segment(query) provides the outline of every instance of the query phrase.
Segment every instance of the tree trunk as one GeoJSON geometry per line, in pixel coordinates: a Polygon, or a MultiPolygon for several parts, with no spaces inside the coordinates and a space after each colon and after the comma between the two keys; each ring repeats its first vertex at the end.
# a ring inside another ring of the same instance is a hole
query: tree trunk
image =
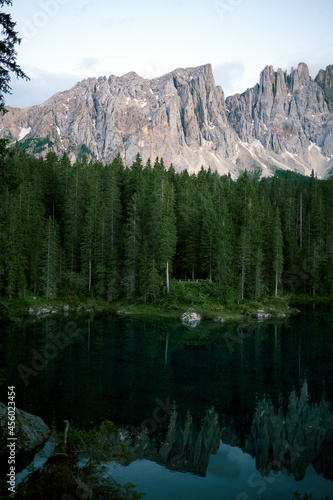
{"type": "Polygon", "coordinates": [[[169,263],[167,262],[166,272],[167,288],[167,294],[171,293],[170,292],[169,279],[169,263]]]}
{"type": "Polygon", "coordinates": [[[69,426],[69,422],[68,420],[64,420],[65,426],[64,435],[63,444],[65,449],[65,453],[67,453],[67,442],[69,426]]]}
{"type": "Polygon", "coordinates": [[[89,261],[89,292],[91,289],[91,258],[89,261]]]}
{"type": "Polygon", "coordinates": [[[244,293],[245,277],[245,266],[244,262],[243,262],[241,274],[241,298],[243,301],[244,297],[244,293]]]}
{"type": "Polygon", "coordinates": [[[303,248],[303,196],[301,193],[301,198],[300,215],[300,219],[299,240],[299,244],[300,248],[303,248]]]}

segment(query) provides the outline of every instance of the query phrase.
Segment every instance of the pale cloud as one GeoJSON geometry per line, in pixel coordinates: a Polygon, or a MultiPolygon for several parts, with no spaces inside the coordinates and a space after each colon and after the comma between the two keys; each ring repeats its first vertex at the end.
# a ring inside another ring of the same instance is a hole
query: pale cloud
{"type": "MultiPolygon", "coordinates": [[[[213,66],[213,72],[215,79],[216,84],[221,86],[224,92],[226,97],[233,94],[237,92],[244,92],[240,88],[244,78],[245,72],[245,68],[244,64],[240,61],[234,61],[218,64],[213,66]]],[[[253,85],[256,83],[254,81],[253,85]]]]}
{"type": "Polygon", "coordinates": [[[99,62],[97,58],[93,57],[86,57],[81,59],[80,59],[77,66],[77,69],[82,70],[90,70],[96,67],[97,66],[99,62]]]}
{"type": "Polygon", "coordinates": [[[42,70],[39,68],[26,66],[24,69],[27,75],[30,77],[30,81],[27,82],[23,80],[13,80],[11,83],[12,91],[12,95],[8,95],[5,100],[7,106],[26,107],[42,103],[57,92],[67,90],[76,84],[78,80],[83,79],[83,75],[72,74],[63,72],[52,73],[42,70]]]}
{"type": "Polygon", "coordinates": [[[107,27],[116,26],[120,26],[127,25],[134,22],[134,18],[130,17],[118,18],[112,17],[101,21],[101,23],[100,23],[102,27],[106,26],[107,27]]]}

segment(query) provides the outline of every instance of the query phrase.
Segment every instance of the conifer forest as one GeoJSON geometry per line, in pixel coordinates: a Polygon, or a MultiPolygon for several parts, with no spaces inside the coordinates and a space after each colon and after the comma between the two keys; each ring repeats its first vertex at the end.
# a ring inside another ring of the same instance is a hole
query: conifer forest
{"type": "Polygon", "coordinates": [[[222,303],[239,303],[245,299],[260,300],[266,297],[277,297],[286,292],[330,295],[333,289],[333,178],[323,181],[312,174],[310,179],[291,172],[276,171],[274,177],[264,178],[246,171],[235,182],[230,176],[203,169],[196,175],[184,171],[178,174],[171,165],[168,169],[161,158],[144,164],[139,155],[130,167],[125,168],[119,154],[110,165],[88,161],[85,155],[72,165],[66,153],[60,158],[50,151],[45,158],[32,158],[19,145],[10,149],[4,149],[1,158],[0,201],[0,296],[20,299],[28,293],[39,294],[49,299],[93,296],[106,298],[111,303],[123,297],[131,301],[154,302],[175,290],[179,281],[206,280],[213,283],[216,295],[222,303]]]}

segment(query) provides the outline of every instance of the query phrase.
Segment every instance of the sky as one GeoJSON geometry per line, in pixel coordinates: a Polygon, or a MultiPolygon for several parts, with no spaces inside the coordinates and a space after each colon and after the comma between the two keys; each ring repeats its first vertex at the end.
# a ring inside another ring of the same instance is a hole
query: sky
{"type": "Polygon", "coordinates": [[[222,86],[226,96],[242,92],[258,83],[261,70],[267,65],[289,71],[303,61],[309,66],[310,74],[314,79],[319,70],[333,63],[333,0],[163,0],[12,0],[12,7],[3,6],[2,10],[10,13],[22,42],[17,48],[17,63],[30,78],[30,82],[12,79],[12,95],[7,95],[4,102],[11,106],[25,107],[41,103],[57,92],[67,90],[84,78],[115,75],[119,76],[134,71],[145,78],[154,78],[180,67],[185,68],[211,63],[216,83],[222,86]]]}

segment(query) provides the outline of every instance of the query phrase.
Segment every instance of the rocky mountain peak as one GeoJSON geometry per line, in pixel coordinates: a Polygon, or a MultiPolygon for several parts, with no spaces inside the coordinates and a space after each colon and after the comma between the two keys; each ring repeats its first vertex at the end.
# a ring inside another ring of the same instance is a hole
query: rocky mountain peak
{"type": "Polygon", "coordinates": [[[315,77],[315,82],[321,87],[324,93],[326,102],[327,102],[330,111],[333,112],[333,65],[326,66],[326,70],[320,70],[316,78],[315,77]]]}
{"type": "MultiPolygon", "coordinates": [[[[303,173],[309,174],[312,168],[317,171],[319,176],[324,176],[333,163],[333,117],[327,106],[324,93],[320,87],[310,76],[308,66],[304,63],[300,63],[297,69],[292,69],[289,75],[281,69],[274,71],[273,66],[266,66],[260,76],[260,83],[243,94],[227,98],[226,103],[229,111],[228,120],[240,138],[243,144],[250,152],[257,165],[270,168],[267,162],[280,168],[290,168],[299,172],[300,165],[304,167],[303,173]],[[266,155],[270,150],[269,161],[266,155]]],[[[322,81],[325,82],[325,75],[322,75],[322,81]]]]}
{"type": "Polygon", "coordinates": [[[308,86],[312,81],[309,72],[308,66],[304,63],[300,63],[297,69],[292,68],[289,78],[286,71],[283,71],[280,67],[276,72],[272,66],[266,66],[260,75],[260,90],[261,94],[277,97],[284,95],[285,93],[297,91],[303,86],[308,86]]]}
{"type": "Polygon", "coordinates": [[[281,69],[274,70],[273,66],[266,66],[260,75],[260,83],[241,94],[225,98],[222,88],[216,85],[211,64],[188,68],[179,68],[160,77],[148,80],[133,72],[120,76],[89,78],[77,83],[72,89],[57,93],[42,104],[24,109],[12,108],[1,118],[0,137],[7,137],[12,144],[18,140],[31,154],[44,155],[51,149],[60,155],[67,151],[72,161],[86,153],[92,159],[110,162],[119,152],[126,164],[131,164],[139,152],[144,162],[149,158],[163,157],[167,165],[171,163],[179,170],[186,168],[191,172],[210,167],[237,177],[241,170],[261,168],[263,175],[271,175],[275,168],[287,168],[309,175],[314,168],[320,177],[325,175],[333,165],[333,118],[332,65],[320,71],[314,82],[311,78],[307,64],[301,63],[289,75],[281,69]]]}
{"type": "Polygon", "coordinates": [[[292,72],[292,76],[294,76],[294,81],[298,81],[299,86],[300,85],[308,85],[310,82],[310,76],[308,66],[304,63],[299,63],[297,70],[297,71],[292,72]],[[297,75],[297,80],[296,78],[297,75]]]}

